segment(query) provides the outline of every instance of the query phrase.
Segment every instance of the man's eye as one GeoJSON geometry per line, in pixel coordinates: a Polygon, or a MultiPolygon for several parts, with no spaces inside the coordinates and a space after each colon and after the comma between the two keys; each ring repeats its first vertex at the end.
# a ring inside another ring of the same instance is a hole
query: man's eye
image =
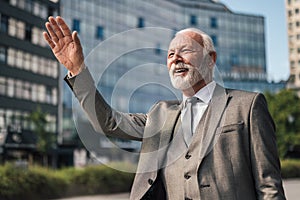
{"type": "Polygon", "coordinates": [[[184,53],[189,53],[194,52],[192,50],[188,49],[184,49],[180,51],[184,53]]]}
{"type": "Polygon", "coordinates": [[[168,57],[173,57],[174,53],[175,52],[172,52],[168,54],[168,57]]]}

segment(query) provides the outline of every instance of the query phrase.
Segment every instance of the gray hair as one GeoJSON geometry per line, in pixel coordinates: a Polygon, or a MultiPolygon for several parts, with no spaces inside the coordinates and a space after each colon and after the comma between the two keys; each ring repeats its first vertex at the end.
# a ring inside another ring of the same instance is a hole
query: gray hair
{"type": "Polygon", "coordinates": [[[199,29],[195,28],[188,28],[181,30],[177,32],[175,36],[178,36],[176,35],[181,34],[187,32],[192,32],[197,34],[201,36],[203,40],[203,46],[205,50],[209,53],[212,52],[216,52],[213,42],[210,36],[204,32],[199,29]]]}

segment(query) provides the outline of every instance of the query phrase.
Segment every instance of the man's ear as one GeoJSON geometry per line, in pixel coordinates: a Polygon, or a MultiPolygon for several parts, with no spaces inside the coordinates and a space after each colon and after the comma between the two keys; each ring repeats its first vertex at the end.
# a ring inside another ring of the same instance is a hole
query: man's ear
{"type": "Polygon", "coordinates": [[[209,62],[209,66],[212,67],[215,65],[217,59],[217,55],[216,52],[213,51],[209,53],[209,58],[210,58],[209,62]]]}

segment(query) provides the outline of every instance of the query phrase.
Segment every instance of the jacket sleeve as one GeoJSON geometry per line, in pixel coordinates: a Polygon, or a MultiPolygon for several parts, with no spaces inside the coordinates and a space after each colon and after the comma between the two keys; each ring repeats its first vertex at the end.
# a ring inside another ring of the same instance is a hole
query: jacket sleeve
{"type": "Polygon", "coordinates": [[[86,113],[95,131],[111,136],[116,137],[127,139],[136,140],[142,140],[142,139],[147,118],[147,114],[138,114],[124,113],[116,111],[106,102],[95,86],[94,81],[88,69],[86,67],[81,73],[74,77],[70,78],[66,76],[65,80],[72,90],[75,96],[78,100],[85,113],[86,113]]]}
{"type": "Polygon", "coordinates": [[[285,199],[284,191],[283,189],[280,168],[280,163],[276,143],[275,130],[275,126],[272,118],[269,113],[266,100],[262,94],[257,94],[253,101],[251,108],[250,115],[250,125],[251,132],[250,137],[251,159],[252,167],[257,195],[258,199],[270,200],[271,199],[281,200],[285,199]]]}

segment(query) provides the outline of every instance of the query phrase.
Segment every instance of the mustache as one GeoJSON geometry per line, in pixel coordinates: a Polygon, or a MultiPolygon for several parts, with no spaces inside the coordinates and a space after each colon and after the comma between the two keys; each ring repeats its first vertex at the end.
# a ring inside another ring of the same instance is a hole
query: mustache
{"type": "Polygon", "coordinates": [[[177,62],[179,63],[173,63],[171,66],[170,70],[173,74],[175,71],[175,70],[182,69],[182,68],[187,69],[189,70],[193,68],[193,67],[192,65],[181,62],[177,62]]]}

